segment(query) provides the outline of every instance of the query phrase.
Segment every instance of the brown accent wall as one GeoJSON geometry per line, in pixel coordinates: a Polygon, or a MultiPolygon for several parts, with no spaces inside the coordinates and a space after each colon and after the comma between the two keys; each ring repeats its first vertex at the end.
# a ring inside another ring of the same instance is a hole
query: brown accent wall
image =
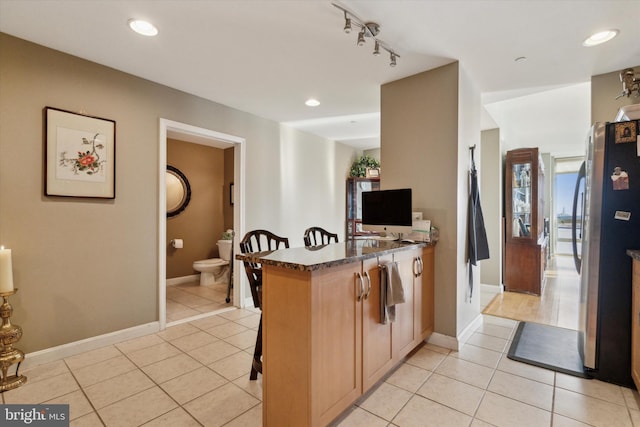
{"type": "Polygon", "coordinates": [[[193,261],[220,256],[216,244],[225,228],[224,213],[226,209],[225,201],[228,197],[225,190],[225,150],[177,140],[167,139],[167,164],[178,168],[188,179],[191,189],[191,199],[186,209],[179,214],[167,219],[167,250],[166,267],[167,279],[197,274],[192,267],[193,261]],[[176,249],[171,246],[170,241],[177,238],[183,239],[184,245],[183,249],[176,249]]]}

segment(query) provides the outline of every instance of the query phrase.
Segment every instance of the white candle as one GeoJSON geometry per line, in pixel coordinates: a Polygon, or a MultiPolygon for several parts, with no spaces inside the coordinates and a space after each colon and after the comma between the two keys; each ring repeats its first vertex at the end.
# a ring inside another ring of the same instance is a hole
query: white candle
{"type": "Polygon", "coordinates": [[[0,293],[9,293],[14,290],[13,283],[12,267],[11,250],[9,249],[5,249],[4,246],[0,246],[0,293]]]}

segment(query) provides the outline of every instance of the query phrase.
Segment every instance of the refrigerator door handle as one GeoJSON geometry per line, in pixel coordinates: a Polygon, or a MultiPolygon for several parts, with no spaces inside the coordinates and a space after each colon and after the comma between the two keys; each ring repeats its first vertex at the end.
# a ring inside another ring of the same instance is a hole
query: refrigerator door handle
{"type": "MultiPolygon", "coordinates": [[[[586,178],[585,162],[582,162],[576,182],[573,201],[572,216],[572,245],[574,261],[577,272],[580,273],[581,269],[581,258],[578,254],[577,247],[577,218],[578,200],[580,192],[580,182],[586,178]]],[[[582,201],[581,224],[581,235],[582,233],[582,227],[584,224],[584,201],[582,201]]]]}

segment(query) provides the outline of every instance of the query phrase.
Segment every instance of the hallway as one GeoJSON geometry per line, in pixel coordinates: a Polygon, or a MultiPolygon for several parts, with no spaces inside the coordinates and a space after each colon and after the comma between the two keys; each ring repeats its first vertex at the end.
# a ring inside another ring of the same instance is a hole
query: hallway
{"type": "Polygon", "coordinates": [[[578,330],[579,320],[580,283],[578,274],[575,269],[573,258],[569,256],[555,256],[549,260],[546,272],[546,284],[541,297],[515,292],[504,292],[495,296],[485,308],[483,314],[523,321],[535,322],[569,329],[578,330]]]}

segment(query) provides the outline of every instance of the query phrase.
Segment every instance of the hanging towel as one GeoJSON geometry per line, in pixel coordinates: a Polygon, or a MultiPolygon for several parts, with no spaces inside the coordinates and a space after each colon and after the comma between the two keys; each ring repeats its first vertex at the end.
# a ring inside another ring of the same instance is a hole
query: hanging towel
{"type": "Polygon", "coordinates": [[[401,303],[405,303],[403,286],[396,262],[385,262],[381,267],[381,323],[386,324],[386,323],[395,321],[395,305],[401,303]]]}

